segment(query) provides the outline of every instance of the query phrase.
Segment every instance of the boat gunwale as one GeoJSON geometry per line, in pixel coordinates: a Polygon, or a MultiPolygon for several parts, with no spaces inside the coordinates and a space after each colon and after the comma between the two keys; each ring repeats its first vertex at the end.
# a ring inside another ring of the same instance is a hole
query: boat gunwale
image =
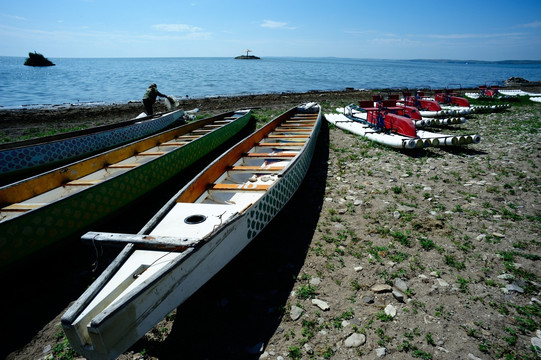
{"type": "Polygon", "coordinates": [[[4,143],[0,144],[0,152],[8,150],[12,150],[27,147],[33,145],[40,145],[54,142],[80,138],[81,137],[89,135],[96,135],[101,133],[134,125],[138,123],[154,120],[167,116],[178,111],[185,111],[182,109],[178,109],[172,111],[156,113],[156,114],[139,118],[133,118],[115,123],[102,125],[78,130],[65,132],[41,137],[37,137],[29,139],[13,142],[4,143]]]}

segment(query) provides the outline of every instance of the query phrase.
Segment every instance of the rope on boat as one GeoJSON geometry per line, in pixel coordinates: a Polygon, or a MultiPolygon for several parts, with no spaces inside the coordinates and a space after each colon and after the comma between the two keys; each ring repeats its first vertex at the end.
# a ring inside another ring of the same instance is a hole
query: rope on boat
{"type": "Polygon", "coordinates": [[[93,273],[97,271],[100,257],[103,255],[103,247],[100,246],[101,252],[101,253],[102,254],[98,253],[98,248],[96,244],[95,239],[92,239],[92,243],[95,251],[96,256],[96,260],[93,262],[92,267],[92,271],[93,273]]]}
{"type": "Polygon", "coordinates": [[[155,260],[153,262],[140,272],[139,273],[135,273],[133,274],[133,278],[136,279],[139,277],[146,271],[151,267],[158,261],[162,259],[164,257],[172,253],[172,251],[169,251],[161,256],[155,260]]]}

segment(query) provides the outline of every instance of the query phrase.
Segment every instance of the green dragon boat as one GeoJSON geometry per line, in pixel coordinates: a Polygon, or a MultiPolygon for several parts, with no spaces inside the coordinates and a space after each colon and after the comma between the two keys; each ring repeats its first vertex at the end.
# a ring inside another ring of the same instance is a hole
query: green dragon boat
{"type": "Polygon", "coordinates": [[[250,110],[239,110],[218,115],[180,126],[86,159],[0,188],[0,268],[13,265],[17,262],[67,237],[81,233],[99,220],[124,207],[179,173],[220,146],[246,126],[251,117],[250,110]]]}

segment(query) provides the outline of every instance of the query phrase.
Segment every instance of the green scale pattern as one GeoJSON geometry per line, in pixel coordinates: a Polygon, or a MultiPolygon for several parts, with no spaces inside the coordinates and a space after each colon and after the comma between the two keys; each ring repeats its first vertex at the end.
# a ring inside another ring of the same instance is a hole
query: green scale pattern
{"type": "Polygon", "coordinates": [[[301,157],[297,159],[298,163],[291,167],[290,171],[286,172],[279,182],[275,186],[271,187],[268,191],[251,209],[247,215],[248,230],[247,235],[248,239],[253,239],[277,214],[282,209],[299,187],[303,180],[308,170],[315,148],[320,127],[321,121],[319,120],[316,124],[313,131],[307,148],[302,152],[301,157]]]}

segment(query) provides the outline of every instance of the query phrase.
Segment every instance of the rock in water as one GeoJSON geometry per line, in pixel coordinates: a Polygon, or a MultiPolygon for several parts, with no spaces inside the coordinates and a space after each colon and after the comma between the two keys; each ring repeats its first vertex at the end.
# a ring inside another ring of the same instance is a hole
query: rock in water
{"type": "Polygon", "coordinates": [[[29,57],[25,61],[24,65],[29,66],[54,66],[56,65],[46,58],[41,54],[40,54],[36,52],[32,53],[29,53],[29,57]]]}

